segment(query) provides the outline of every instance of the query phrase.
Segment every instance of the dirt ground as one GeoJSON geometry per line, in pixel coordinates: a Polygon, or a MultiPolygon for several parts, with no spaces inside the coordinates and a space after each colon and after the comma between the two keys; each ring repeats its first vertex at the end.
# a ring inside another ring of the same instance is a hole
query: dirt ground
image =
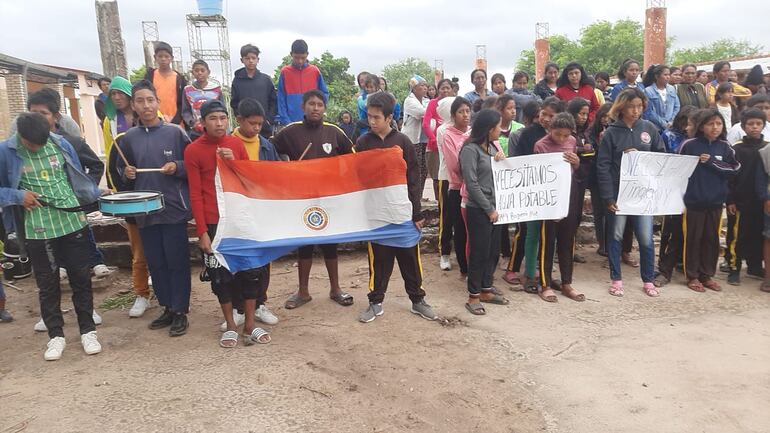
{"type": "MultiPolygon", "coordinates": [[[[357,323],[357,315],[366,303],[368,273],[364,254],[343,255],[340,272],[344,288],[357,298],[354,307],[339,307],[326,298],[328,283],[321,259],[316,259],[311,281],[312,303],[291,312],[281,306],[296,286],[296,270],[291,259],[274,264],[269,306],[282,321],[272,328],[272,344],[224,350],[218,347],[220,315],[214,294],[194,277],[190,333],[174,340],[164,331],[149,331],[146,326],[160,311],[152,308],[142,319],[128,319],[126,310],[101,311],[105,322],[98,330],[105,351],[89,358],[81,349],[73,310],[65,314],[67,347],[60,362],[45,362],[42,357],[47,336],[31,330],[38,318],[36,292],[32,280],[20,282],[23,293],[6,287],[15,322],[0,326],[0,433],[21,432],[494,432],[522,433],[531,432],[770,432],[770,297],[758,291],[758,281],[745,278],[742,287],[725,286],[724,293],[694,293],[682,285],[681,275],[654,300],[643,294],[636,270],[625,266],[626,297],[614,298],[607,293],[608,271],[603,260],[587,247],[580,250],[590,261],[576,267],[575,286],[587,293],[588,301],[579,304],[562,297],[557,304],[548,304],[533,295],[513,291],[499,278],[497,284],[513,302],[507,306],[489,306],[486,317],[474,317],[464,310],[465,289],[457,271],[441,272],[436,254],[424,254],[426,298],[446,320],[431,323],[409,313],[402,281],[395,276],[384,306],[385,315],[368,324],[357,323]]],[[[129,287],[125,272],[109,289],[96,294],[97,303],[129,287]]]]}

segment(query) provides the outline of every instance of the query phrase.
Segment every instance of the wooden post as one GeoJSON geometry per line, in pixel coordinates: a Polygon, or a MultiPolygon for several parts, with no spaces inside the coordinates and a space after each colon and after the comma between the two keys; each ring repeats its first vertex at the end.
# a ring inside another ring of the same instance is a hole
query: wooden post
{"type": "Polygon", "coordinates": [[[105,76],[111,78],[118,75],[128,78],[128,72],[125,51],[125,45],[122,36],[118,6],[117,1],[97,1],[95,3],[98,33],[103,70],[105,76]]]}

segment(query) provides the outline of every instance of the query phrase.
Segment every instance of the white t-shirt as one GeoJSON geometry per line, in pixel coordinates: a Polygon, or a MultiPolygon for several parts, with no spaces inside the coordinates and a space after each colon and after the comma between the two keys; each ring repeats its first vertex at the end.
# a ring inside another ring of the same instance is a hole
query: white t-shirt
{"type": "Polygon", "coordinates": [[[663,102],[664,106],[666,104],[667,100],[667,89],[665,88],[661,89],[657,87],[655,88],[660,97],[663,102]]]}
{"type": "Polygon", "coordinates": [[[447,122],[439,126],[436,131],[436,138],[438,150],[439,158],[439,163],[438,180],[443,181],[448,181],[449,178],[445,161],[444,161],[442,148],[443,144],[443,136],[446,129],[451,123],[447,122]]]}
{"type": "Polygon", "coordinates": [[[723,117],[725,122],[726,128],[732,126],[732,107],[729,105],[725,107],[722,106],[716,103],[716,107],[723,117]]]}

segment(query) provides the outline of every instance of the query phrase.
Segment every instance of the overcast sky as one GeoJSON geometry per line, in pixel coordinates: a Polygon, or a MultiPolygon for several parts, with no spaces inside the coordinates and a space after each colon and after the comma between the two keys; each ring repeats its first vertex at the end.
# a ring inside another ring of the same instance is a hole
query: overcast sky
{"type": "MultiPolygon", "coordinates": [[[[287,54],[293,39],[304,38],[309,44],[311,57],[327,50],[336,55],[350,58],[353,75],[362,70],[378,73],[383,66],[411,56],[424,59],[433,65],[433,59],[443,59],[445,74],[459,76],[464,88],[471,88],[468,75],[473,68],[476,44],[486,44],[489,72],[504,72],[509,82],[520,51],[533,45],[536,22],[549,22],[551,34],[564,34],[577,39],[581,28],[597,20],[616,20],[624,17],[644,22],[645,0],[628,0],[620,2],[569,1],[565,0],[510,1],[426,0],[419,2],[396,0],[383,2],[313,1],[295,1],[225,0],[225,16],[229,19],[230,42],[233,70],[240,67],[238,49],[244,43],[254,43],[262,52],[259,68],[270,75],[283,56],[287,54]]],[[[0,0],[0,52],[30,61],[102,72],[95,18],[95,9],[93,0],[0,0]]],[[[770,33],[767,29],[770,9],[766,0],[746,0],[736,3],[719,0],[668,0],[668,35],[676,38],[674,48],[690,47],[723,37],[745,38],[770,50],[770,33]],[[727,18],[733,26],[719,24],[727,18]]],[[[197,13],[195,0],[118,0],[129,68],[135,68],[143,64],[141,21],[157,21],[161,39],[182,48],[185,64],[190,63],[185,14],[197,13]]]]}

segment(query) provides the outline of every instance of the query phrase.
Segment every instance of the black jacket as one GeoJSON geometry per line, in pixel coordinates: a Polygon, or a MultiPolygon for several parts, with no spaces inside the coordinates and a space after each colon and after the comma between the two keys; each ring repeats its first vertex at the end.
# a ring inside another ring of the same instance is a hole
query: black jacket
{"type": "MultiPolygon", "coordinates": [[[[177,96],[176,100],[177,106],[177,111],[174,117],[170,121],[169,123],[177,124],[181,124],[182,120],[182,116],[184,96],[184,89],[187,84],[186,78],[181,73],[177,72],[176,85],[177,96]]],[[[148,68],[145,75],[144,79],[154,83],[153,78],[156,68],[148,68]]],[[[194,125],[187,125],[188,128],[194,125]]]]}
{"type": "Polygon", "coordinates": [[[617,199],[619,188],[621,162],[624,151],[632,148],[640,151],[665,152],[665,146],[656,126],[652,123],[643,119],[638,119],[630,129],[621,119],[609,125],[602,137],[597,152],[596,170],[600,196],[607,204],[614,203],[617,199]]]}
{"type": "MultiPolygon", "coordinates": [[[[721,209],[727,199],[728,193],[728,180],[740,170],[741,164],[736,160],[733,148],[724,140],[716,140],[710,143],[705,137],[699,137],[683,142],[680,148],[680,154],[698,156],[704,154],[710,154],[710,159],[706,162],[697,164],[695,169],[689,179],[687,188],[683,200],[688,209],[704,210],[713,209],[721,209]]],[[[747,185],[752,190],[753,182],[747,185]]]]}
{"type": "Polygon", "coordinates": [[[544,137],[547,133],[545,129],[538,123],[534,123],[520,130],[521,132],[517,142],[514,147],[515,149],[515,154],[510,154],[512,147],[509,141],[509,156],[522,156],[534,154],[534,146],[536,142],[544,137]]]}
{"type": "Polygon", "coordinates": [[[763,164],[758,151],[768,144],[762,137],[756,140],[746,136],[742,140],[737,142],[733,147],[737,161],[741,164],[741,167],[736,175],[730,178],[729,183],[729,192],[727,200],[727,204],[735,204],[739,207],[756,206],[762,206],[762,197],[756,193],[755,187],[758,170],[764,170],[763,164]]]}
{"type": "Polygon", "coordinates": [[[245,67],[237,70],[234,75],[231,88],[231,106],[234,113],[237,112],[238,105],[244,98],[251,98],[257,100],[263,107],[266,113],[265,120],[269,125],[273,125],[277,110],[277,98],[276,89],[272,81],[269,76],[257,70],[254,77],[249,78],[245,67]]]}
{"type": "Polygon", "coordinates": [[[554,92],[548,85],[544,79],[536,83],[533,93],[542,99],[546,99],[547,97],[554,96],[554,92]]]}
{"type": "Polygon", "coordinates": [[[407,167],[406,173],[407,179],[408,196],[413,208],[412,216],[412,220],[416,222],[423,219],[421,211],[421,203],[422,191],[420,187],[420,172],[415,147],[411,142],[407,136],[394,129],[389,133],[384,140],[374,133],[369,132],[359,137],[354,148],[356,152],[360,152],[380,148],[388,148],[397,146],[401,148],[407,167]]]}

